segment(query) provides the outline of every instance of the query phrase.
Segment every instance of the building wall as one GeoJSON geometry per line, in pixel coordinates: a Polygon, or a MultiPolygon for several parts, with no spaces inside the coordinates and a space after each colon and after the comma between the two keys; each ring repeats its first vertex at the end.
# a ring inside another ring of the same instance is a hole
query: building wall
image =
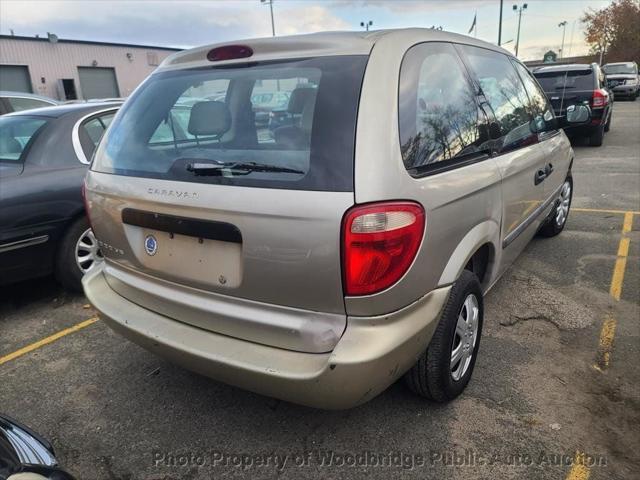
{"type": "Polygon", "coordinates": [[[74,78],[78,98],[84,98],[78,75],[78,67],[110,67],[115,69],[120,96],[127,97],[158,65],[150,65],[148,54],[155,55],[158,64],[175,51],[167,49],[147,47],[74,43],[70,41],[49,42],[45,39],[35,40],[1,37],[0,42],[0,64],[11,65],[28,65],[34,93],[63,100],[63,93],[58,91],[58,79],[74,78]],[[131,54],[131,59],[127,58],[127,53],[131,54]]]}

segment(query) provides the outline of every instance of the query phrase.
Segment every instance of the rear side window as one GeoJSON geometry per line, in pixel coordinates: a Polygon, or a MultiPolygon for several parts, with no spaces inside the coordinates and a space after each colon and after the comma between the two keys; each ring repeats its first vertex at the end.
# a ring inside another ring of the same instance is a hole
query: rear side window
{"type": "Polygon", "coordinates": [[[149,77],[125,105],[98,148],[92,168],[96,171],[113,174],[204,183],[307,190],[352,191],[355,129],[360,90],[367,56],[337,56],[253,63],[249,64],[160,72],[149,77]]]}
{"type": "Polygon", "coordinates": [[[114,116],[116,112],[110,112],[93,117],[83,122],[80,127],[79,134],[80,143],[86,159],[88,162],[91,158],[95,149],[114,116]]]}
{"type": "Polygon", "coordinates": [[[22,156],[39,131],[47,123],[46,119],[34,117],[20,116],[2,116],[0,119],[0,162],[17,162],[22,161],[22,156]]]}
{"type": "Polygon", "coordinates": [[[472,72],[488,103],[488,107],[496,121],[498,128],[492,128],[492,136],[495,140],[494,148],[499,154],[508,151],[536,142],[537,138],[532,131],[530,123],[533,118],[531,114],[530,100],[517,72],[507,56],[490,50],[465,45],[461,47],[471,68],[472,72]]]}
{"type": "Polygon", "coordinates": [[[586,91],[595,89],[595,81],[593,73],[591,69],[567,71],[541,72],[536,72],[535,76],[545,92],[553,93],[554,92],[562,92],[563,90],[580,91],[586,91]]]}
{"type": "Polygon", "coordinates": [[[399,94],[399,126],[402,156],[406,168],[413,174],[436,170],[449,165],[478,152],[482,148],[479,130],[479,113],[474,92],[454,47],[446,43],[430,43],[415,45],[407,51],[401,66],[399,94]]]}

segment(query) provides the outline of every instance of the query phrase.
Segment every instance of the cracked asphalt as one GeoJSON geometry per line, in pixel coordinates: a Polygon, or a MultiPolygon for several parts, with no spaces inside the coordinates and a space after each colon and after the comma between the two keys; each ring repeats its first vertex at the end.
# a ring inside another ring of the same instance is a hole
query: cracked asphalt
{"type": "MultiPolygon", "coordinates": [[[[619,302],[609,294],[626,210],[640,211],[640,102],[615,102],[612,128],[601,149],[575,143],[573,208],[564,233],[552,239],[536,238],[486,298],[485,328],[474,376],[464,395],[448,405],[432,404],[412,395],[401,382],[367,404],[351,410],[335,412],[320,411],[278,401],[221,384],[165,362],[113,333],[100,321],[31,352],[0,365],[0,410],[32,427],[52,442],[61,463],[80,479],[136,479],[277,478],[566,479],[631,479],[640,471],[640,354],[640,216],[635,214],[629,235],[630,247],[619,302]],[[596,368],[605,319],[612,319],[615,329],[607,368],[596,368]],[[583,471],[570,465],[577,452],[588,455],[583,471]]],[[[2,288],[0,300],[0,357],[96,315],[83,297],[65,294],[51,279],[45,279],[2,288]]]]}

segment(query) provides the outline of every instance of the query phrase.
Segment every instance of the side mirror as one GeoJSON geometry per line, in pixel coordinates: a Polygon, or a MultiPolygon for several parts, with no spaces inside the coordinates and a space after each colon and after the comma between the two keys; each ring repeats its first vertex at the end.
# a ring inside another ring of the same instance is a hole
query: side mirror
{"type": "Polygon", "coordinates": [[[566,114],[566,123],[569,125],[576,125],[586,123],[591,120],[591,112],[590,108],[586,105],[571,105],[567,107],[566,114]]]}
{"type": "Polygon", "coordinates": [[[537,115],[530,121],[529,126],[531,133],[542,133],[555,130],[558,128],[558,121],[551,111],[552,110],[548,110],[542,115],[537,115]]]}

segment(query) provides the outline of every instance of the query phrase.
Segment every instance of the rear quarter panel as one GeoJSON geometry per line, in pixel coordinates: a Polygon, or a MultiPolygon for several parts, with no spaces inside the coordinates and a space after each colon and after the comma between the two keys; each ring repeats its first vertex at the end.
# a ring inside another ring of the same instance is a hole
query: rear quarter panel
{"type": "Polygon", "coordinates": [[[388,313],[410,304],[436,287],[452,283],[463,269],[471,255],[485,242],[491,245],[490,265],[485,278],[485,284],[491,284],[495,276],[493,265],[500,260],[499,238],[501,213],[501,176],[495,161],[490,158],[484,161],[438,174],[416,179],[409,175],[403,164],[400,148],[398,121],[398,90],[399,74],[402,58],[408,48],[423,41],[419,34],[409,31],[402,35],[395,35],[392,39],[382,38],[372,51],[363,84],[356,141],[355,176],[355,198],[357,204],[377,201],[405,199],[420,202],[426,210],[426,227],[424,239],[412,266],[400,281],[383,292],[367,296],[346,298],[347,314],[352,315],[368,315],[388,313]]]}

